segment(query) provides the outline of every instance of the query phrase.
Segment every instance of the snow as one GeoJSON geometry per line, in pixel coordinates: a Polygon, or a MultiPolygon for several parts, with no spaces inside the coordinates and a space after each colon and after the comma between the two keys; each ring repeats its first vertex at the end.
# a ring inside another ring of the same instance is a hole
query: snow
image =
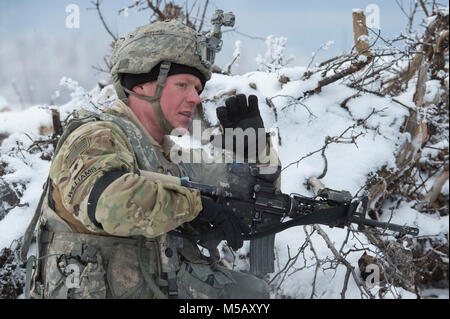
{"type": "Polygon", "coordinates": [[[50,112],[41,106],[33,106],[23,111],[18,111],[2,112],[0,118],[0,134],[11,134],[17,132],[21,132],[35,135],[39,135],[39,129],[42,125],[47,127],[52,125],[50,112]]]}
{"type": "Polygon", "coordinates": [[[449,194],[449,181],[448,179],[444,185],[443,184],[442,190],[441,192],[443,192],[441,193],[448,196],[449,194]]]}
{"type": "Polygon", "coordinates": [[[241,54],[242,46],[242,42],[239,40],[238,39],[235,43],[235,49],[233,53],[233,58],[236,58],[240,56],[241,54]]]}
{"type": "Polygon", "coordinates": [[[368,36],[366,35],[360,35],[357,40],[357,42],[362,42],[369,43],[370,41],[368,36]]]}
{"type": "MultiPolygon", "coordinates": [[[[23,203],[29,203],[29,206],[17,207],[10,211],[3,220],[0,221],[0,250],[5,247],[9,247],[12,241],[22,236],[27,226],[41,195],[43,185],[46,179],[50,165],[50,163],[39,158],[40,154],[33,154],[23,151],[20,154],[24,156],[18,157],[8,150],[19,145],[25,150],[30,146],[32,142],[27,136],[22,133],[14,133],[4,140],[0,148],[2,155],[1,159],[8,164],[7,169],[9,173],[1,177],[10,184],[14,183],[26,185],[21,201],[23,203]]],[[[26,118],[28,124],[33,122],[33,118],[26,118]]],[[[36,123],[42,121],[42,118],[36,117],[36,123]]]]}
{"type": "Polygon", "coordinates": [[[425,299],[428,298],[448,299],[449,299],[449,289],[439,289],[435,288],[433,289],[426,289],[423,291],[423,295],[425,299]]]}
{"type": "MultiPolygon", "coordinates": [[[[444,235],[449,232],[449,216],[444,216],[442,217],[437,214],[423,214],[414,209],[407,203],[402,203],[396,212],[392,216],[391,222],[399,224],[416,227],[420,228],[420,236],[429,236],[444,235]]],[[[381,219],[387,221],[389,216],[385,217],[381,219]]]]}
{"type": "MultiPolygon", "coordinates": [[[[299,100],[303,92],[314,89],[321,78],[316,74],[306,80],[301,80],[306,68],[297,66],[291,68],[284,65],[276,68],[274,72],[251,72],[246,74],[229,76],[214,73],[202,94],[203,106],[206,117],[213,125],[217,123],[215,108],[222,105],[233,89],[238,94],[255,94],[259,100],[260,111],[267,130],[278,131],[281,139],[278,151],[284,169],[282,173],[282,191],[286,193],[297,193],[308,196],[314,195],[305,187],[305,179],[322,174],[324,162],[320,152],[305,158],[297,164],[288,165],[323,147],[326,136],[338,136],[357,121],[368,118],[365,125],[355,126],[344,134],[347,141],[353,137],[356,143],[335,143],[328,146],[325,153],[328,161],[327,175],[321,180],[327,187],[338,190],[347,190],[355,195],[364,184],[368,175],[383,166],[395,168],[395,152],[406,137],[400,133],[400,128],[409,112],[407,108],[387,98],[367,93],[361,93],[337,82],[324,87],[321,92],[299,100]],[[278,80],[282,74],[291,80],[284,84],[278,80]],[[346,109],[340,104],[350,96],[355,96],[346,102],[346,109]],[[250,84],[257,85],[255,90],[250,84]]],[[[30,206],[16,207],[0,222],[0,248],[9,247],[12,241],[22,236],[33,214],[41,193],[50,165],[48,161],[41,160],[37,154],[26,154],[23,158],[12,155],[12,149],[20,142],[26,150],[32,143],[25,133],[34,137],[39,136],[39,127],[52,125],[49,106],[34,106],[22,111],[0,113],[0,133],[10,134],[1,145],[2,160],[8,163],[8,172],[3,178],[9,182],[18,182],[27,185],[21,202],[28,202],[30,206]]],[[[334,269],[320,269],[316,274],[315,253],[321,261],[333,257],[325,241],[316,233],[310,236],[315,252],[309,246],[305,251],[305,259],[301,254],[285,281],[275,277],[274,283],[281,286],[279,292],[270,296],[276,298],[285,295],[295,298],[311,298],[314,279],[315,283],[314,298],[340,298],[347,268],[341,265],[334,269]]],[[[115,95],[111,85],[89,91],[79,86],[77,82],[64,77],[60,84],[72,91],[71,100],[66,104],[55,106],[61,113],[62,120],[73,110],[79,107],[100,109],[113,102],[115,95]]],[[[448,234],[448,216],[444,217],[419,213],[407,203],[402,203],[392,216],[393,223],[418,227],[422,236],[448,234]]],[[[283,231],[276,236],[276,269],[271,278],[285,266],[291,256],[295,256],[307,237],[302,226],[283,231]]],[[[338,249],[346,241],[347,230],[321,226],[338,249]]],[[[359,248],[363,245],[376,250],[363,235],[359,234],[348,239],[345,248],[359,248]]],[[[361,294],[354,280],[350,278],[345,298],[361,298],[361,294]]],[[[363,252],[356,251],[348,254],[346,258],[359,276],[358,261],[363,252]]],[[[387,293],[386,298],[416,298],[416,295],[399,288],[393,293],[387,293]]],[[[412,102],[413,90],[409,89],[397,99],[402,103],[415,108],[412,102]]],[[[237,269],[248,269],[247,261],[238,259],[236,263],[237,269]]],[[[246,243],[236,254],[246,255],[250,245],[246,243]]],[[[443,142],[435,147],[448,147],[448,143],[443,142]]],[[[382,220],[386,221],[391,217],[383,213],[382,220]]],[[[306,225],[305,230],[310,234],[313,228],[306,225]]],[[[435,87],[430,83],[430,97],[435,87]]],[[[448,193],[448,180],[443,191],[448,193]]]]}
{"type": "Polygon", "coordinates": [[[426,90],[423,102],[426,104],[436,103],[434,102],[439,95],[439,93],[441,85],[439,80],[430,80],[426,82],[426,90]]]}
{"type": "Polygon", "coordinates": [[[294,66],[292,67],[284,67],[279,70],[279,74],[289,78],[289,79],[293,81],[298,80],[300,79],[302,75],[306,72],[307,68],[302,66],[294,66]]]}

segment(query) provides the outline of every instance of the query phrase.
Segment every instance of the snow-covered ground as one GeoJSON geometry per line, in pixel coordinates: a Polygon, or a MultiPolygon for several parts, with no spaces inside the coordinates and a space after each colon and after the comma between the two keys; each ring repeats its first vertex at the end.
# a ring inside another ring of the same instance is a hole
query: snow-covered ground
{"type": "MultiPolygon", "coordinates": [[[[335,83],[323,88],[321,93],[312,95],[298,102],[301,93],[316,88],[318,79],[314,77],[304,81],[300,79],[305,67],[282,68],[275,73],[253,72],[244,75],[228,76],[215,74],[207,84],[202,96],[205,115],[212,124],[217,123],[215,108],[221,106],[231,90],[248,95],[254,94],[258,97],[261,112],[266,128],[279,134],[280,146],[274,139],[284,169],[282,173],[282,192],[287,193],[297,193],[309,196],[313,195],[305,186],[306,178],[320,176],[325,165],[320,152],[305,158],[297,164],[288,165],[323,147],[326,136],[338,136],[358,120],[368,119],[365,124],[348,130],[344,137],[357,137],[354,143],[330,144],[325,152],[328,162],[327,175],[321,180],[327,187],[338,190],[348,190],[354,195],[364,186],[367,176],[383,166],[395,168],[395,153],[401,143],[408,137],[400,133],[400,127],[409,113],[406,107],[387,98],[365,93],[350,100],[346,110],[340,106],[342,101],[358,92],[342,84],[335,83]],[[290,81],[284,84],[278,80],[280,74],[289,77],[290,81]],[[269,99],[273,105],[266,104],[269,99]]],[[[30,154],[25,151],[39,135],[39,127],[51,125],[50,106],[42,105],[32,107],[23,111],[0,113],[0,134],[10,134],[1,145],[1,160],[7,163],[7,174],[2,177],[7,181],[26,185],[20,202],[30,205],[12,209],[0,223],[0,249],[10,246],[12,242],[22,236],[33,214],[51,163],[39,158],[40,153],[30,154]]],[[[315,233],[311,235],[312,226],[290,228],[276,235],[276,270],[272,277],[284,268],[290,257],[294,257],[307,238],[306,231],[311,240],[314,251],[308,246],[284,276],[279,276],[271,283],[280,289],[273,292],[271,297],[310,298],[314,286],[314,298],[341,298],[347,268],[342,265],[333,270],[327,262],[316,272],[316,257],[321,260],[332,259],[333,255],[323,238],[315,233]]],[[[392,223],[418,227],[421,235],[443,236],[449,232],[449,216],[422,215],[407,203],[393,210],[392,223]]],[[[92,108],[91,100],[101,109],[115,100],[112,86],[88,91],[80,87],[72,80],[64,78],[60,84],[72,89],[72,101],[56,107],[64,120],[71,110],[79,107],[92,108]]],[[[338,250],[346,239],[344,250],[355,249],[345,257],[359,276],[358,261],[362,254],[358,249],[364,247],[376,250],[363,234],[351,235],[347,240],[347,230],[321,226],[338,250]]],[[[346,298],[361,298],[361,293],[354,280],[350,278],[346,292],[346,298]]],[[[416,295],[401,288],[397,288],[385,296],[389,298],[416,298],[416,295]]],[[[397,99],[412,108],[412,92],[408,91],[397,99]]],[[[236,268],[246,270],[249,266],[246,259],[236,258],[236,268]]],[[[440,298],[448,298],[448,290],[432,290],[440,298]]],[[[246,255],[250,246],[248,241],[236,255],[246,255]]],[[[392,216],[388,213],[381,216],[381,221],[387,221],[392,216]]],[[[448,180],[442,191],[448,193],[448,180]]],[[[390,204],[386,202],[384,208],[389,212],[390,204]]],[[[380,288],[372,288],[373,294],[380,288]]]]}

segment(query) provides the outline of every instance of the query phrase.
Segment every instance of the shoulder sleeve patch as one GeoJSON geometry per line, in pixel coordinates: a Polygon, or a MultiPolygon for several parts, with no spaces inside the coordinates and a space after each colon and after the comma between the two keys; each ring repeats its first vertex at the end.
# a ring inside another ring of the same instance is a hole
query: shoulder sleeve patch
{"type": "Polygon", "coordinates": [[[89,144],[88,139],[86,138],[84,138],[74,146],[70,152],[67,157],[68,166],[70,167],[82,152],[83,152],[88,148],[89,144]]]}

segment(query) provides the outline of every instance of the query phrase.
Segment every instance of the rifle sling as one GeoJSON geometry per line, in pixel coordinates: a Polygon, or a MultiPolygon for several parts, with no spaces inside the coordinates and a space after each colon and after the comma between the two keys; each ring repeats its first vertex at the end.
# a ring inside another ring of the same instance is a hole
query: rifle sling
{"type": "MultiPolygon", "coordinates": [[[[291,220],[282,223],[276,222],[272,222],[267,225],[259,227],[256,233],[243,236],[244,240],[249,240],[259,238],[280,232],[284,230],[295,226],[317,224],[333,225],[337,226],[344,225],[348,222],[352,212],[356,208],[351,204],[349,205],[345,205],[329,208],[316,210],[307,215],[296,217],[291,220]]],[[[187,237],[195,241],[207,242],[214,240],[221,240],[224,238],[219,238],[221,234],[214,231],[198,235],[189,235],[181,233],[177,231],[171,231],[170,233],[179,237],[187,237]]]]}
{"type": "Polygon", "coordinates": [[[280,223],[274,223],[270,225],[261,226],[257,231],[257,232],[244,237],[245,240],[258,238],[272,234],[280,232],[287,229],[295,226],[316,224],[335,225],[335,226],[348,223],[349,212],[351,216],[353,205],[349,205],[345,205],[324,209],[315,210],[307,215],[296,217],[286,222],[280,223]]]}

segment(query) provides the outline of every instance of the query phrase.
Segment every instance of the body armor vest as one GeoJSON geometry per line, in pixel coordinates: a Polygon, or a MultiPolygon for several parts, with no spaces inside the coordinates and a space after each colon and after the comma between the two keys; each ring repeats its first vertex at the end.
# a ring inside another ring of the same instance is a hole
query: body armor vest
{"type": "MultiPolygon", "coordinates": [[[[34,216],[25,234],[21,254],[22,261],[26,259],[28,250],[36,224],[38,224],[37,239],[37,254],[28,258],[25,292],[25,298],[164,298],[177,297],[177,273],[180,269],[179,252],[188,260],[195,263],[206,263],[196,245],[186,240],[183,248],[183,239],[166,234],[153,238],[136,237],[131,238],[75,233],[71,228],[48,204],[51,197],[51,181],[48,179],[34,216]],[[31,276],[33,265],[35,265],[35,273],[31,276]]],[[[55,156],[68,136],[78,127],[91,121],[110,121],[118,125],[127,136],[133,148],[140,169],[181,177],[193,172],[193,168],[189,166],[187,170],[180,166],[170,162],[165,158],[161,151],[151,145],[136,126],[126,118],[106,113],[97,114],[82,110],[75,112],[75,117],[68,124],[61,137],[55,150],[55,156]]]]}

